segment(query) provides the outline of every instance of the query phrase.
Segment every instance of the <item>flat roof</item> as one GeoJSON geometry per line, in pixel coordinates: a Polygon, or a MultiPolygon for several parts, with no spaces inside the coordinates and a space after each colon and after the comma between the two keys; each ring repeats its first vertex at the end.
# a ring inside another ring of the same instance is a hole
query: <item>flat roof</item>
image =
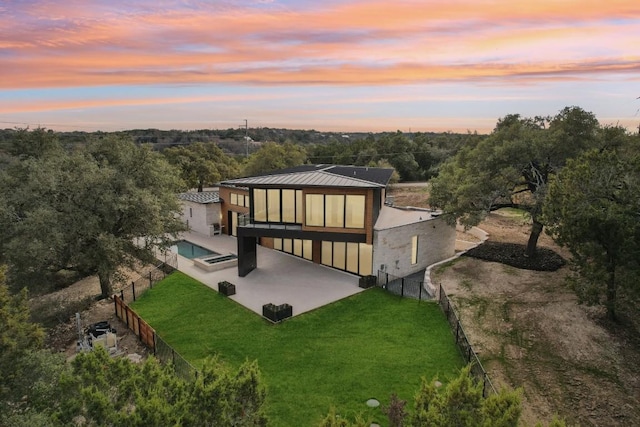
{"type": "Polygon", "coordinates": [[[433,211],[424,208],[406,207],[392,207],[384,205],[381,210],[378,218],[374,226],[374,230],[383,230],[430,220],[434,219],[440,215],[439,211],[433,211]]]}

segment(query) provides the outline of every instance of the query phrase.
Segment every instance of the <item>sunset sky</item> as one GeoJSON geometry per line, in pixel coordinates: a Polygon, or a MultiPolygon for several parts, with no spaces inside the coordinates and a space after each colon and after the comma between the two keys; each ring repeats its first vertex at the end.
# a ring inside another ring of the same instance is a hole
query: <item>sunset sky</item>
{"type": "Polygon", "coordinates": [[[138,128],[182,129],[237,128],[247,119],[250,127],[279,127],[333,131],[491,131],[497,119],[513,112],[527,117],[553,115],[566,106],[576,105],[596,114],[602,124],[621,124],[633,130],[640,122],[640,0],[442,0],[438,1],[292,0],[219,1],[119,0],[3,0],[0,4],[0,128],[41,126],[58,130],[114,130],[138,128]]]}

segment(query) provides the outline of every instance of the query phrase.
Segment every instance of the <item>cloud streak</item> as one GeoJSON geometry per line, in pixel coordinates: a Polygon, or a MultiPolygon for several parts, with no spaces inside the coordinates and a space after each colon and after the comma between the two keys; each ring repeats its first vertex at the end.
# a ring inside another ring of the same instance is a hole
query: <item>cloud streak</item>
{"type": "MultiPolygon", "coordinates": [[[[635,82],[640,68],[640,2],[625,0],[594,1],[590,0],[540,0],[523,4],[506,1],[453,0],[345,1],[314,2],[268,1],[123,1],[73,0],[54,2],[39,0],[7,0],[0,8],[0,88],[5,92],[0,98],[10,100],[13,93],[37,89],[136,86],[222,85],[268,87],[366,86],[395,87],[411,85],[436,85],[445,83],[501,85],[507,87],[545,84],[558,81],[589,82],[620,80],[635,82]]],[[[16,103],[16,112],[41,111],[24,100],[16,103]]],[[[48,102],[48,108],[65,108],[65,102],[48,102]]],[[[87,103],[112,102],[97,98],[87,103]]],[[[3,106],[0,112],[10,112],[12,108],[3,106]]]]}

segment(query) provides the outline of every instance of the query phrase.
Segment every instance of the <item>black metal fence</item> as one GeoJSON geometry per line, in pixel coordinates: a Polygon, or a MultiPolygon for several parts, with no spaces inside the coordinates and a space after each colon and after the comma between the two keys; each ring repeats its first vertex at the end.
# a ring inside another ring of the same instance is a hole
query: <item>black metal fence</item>
{"type": "Polygon", "coordinates": [[[157,334],[154,335],[155,343],[155,357],[164,364],[170,363],[173,367],[176,374],[186,380],[195,380],[198,376],[198,370],[176,351],[157,334]]]}
{"type": "Polygon", "coordinates": [[[395,276],[383,271],[378,271],[377,282],[377,286],[384,288],[389,292],[399,296],[417,299],[420,300],[429,300],[434,298],[430,296],[424,287],[423,274],[420,279],[416,276],[402,277],[395,276]]]}
{"type": "Polygon", "coordinates": [[[478,380],[483,382],[483,396],[486,397],[491,393],[496,394],[496,391],[477,355],[469,341],[457,315],[454,306],[440,284],[438,302],[443,311],[454,334],[456,343],[462,355],[467,363],[471,365],[471,372],[478,380]]]}
{"type": "Polygon", "coordinates": [[[164,279],[166,275],[177,269],[177,254],[170,252],[163,254],[164,261],[146,273],[140,278],[124,288],[120,292],[120,300],[127,302],[135,301],[139,297],[147,290],[151,288],[158,282],[164,279]]]}

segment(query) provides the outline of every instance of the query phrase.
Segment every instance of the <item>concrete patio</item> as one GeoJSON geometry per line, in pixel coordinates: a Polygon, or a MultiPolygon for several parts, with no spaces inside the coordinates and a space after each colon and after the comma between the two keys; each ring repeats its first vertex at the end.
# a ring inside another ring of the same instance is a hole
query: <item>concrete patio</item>
{"type": "MultiPolygon", "coordinates": [[[[262,305],[269,303],[277,305],[286,303],[292,306],[294,316],[317,308],[363,291],[358,285],[359,276],[336,270],[278,251],[258,246],[257,251],[257,268],[245,277],[239,277],[237,267],[211,272],[207,272],[193,264],[192,260],[178,255],[178,270],[202,282],[217,292],[219,281],[227,281],[235,285],[237,293],[229,298],[262,316],[262,305]]],[[[221,254],[237,253],[236,237],[224,235],[208,236],[193,232],[181,234],[181,238],[221,254]]]]}

